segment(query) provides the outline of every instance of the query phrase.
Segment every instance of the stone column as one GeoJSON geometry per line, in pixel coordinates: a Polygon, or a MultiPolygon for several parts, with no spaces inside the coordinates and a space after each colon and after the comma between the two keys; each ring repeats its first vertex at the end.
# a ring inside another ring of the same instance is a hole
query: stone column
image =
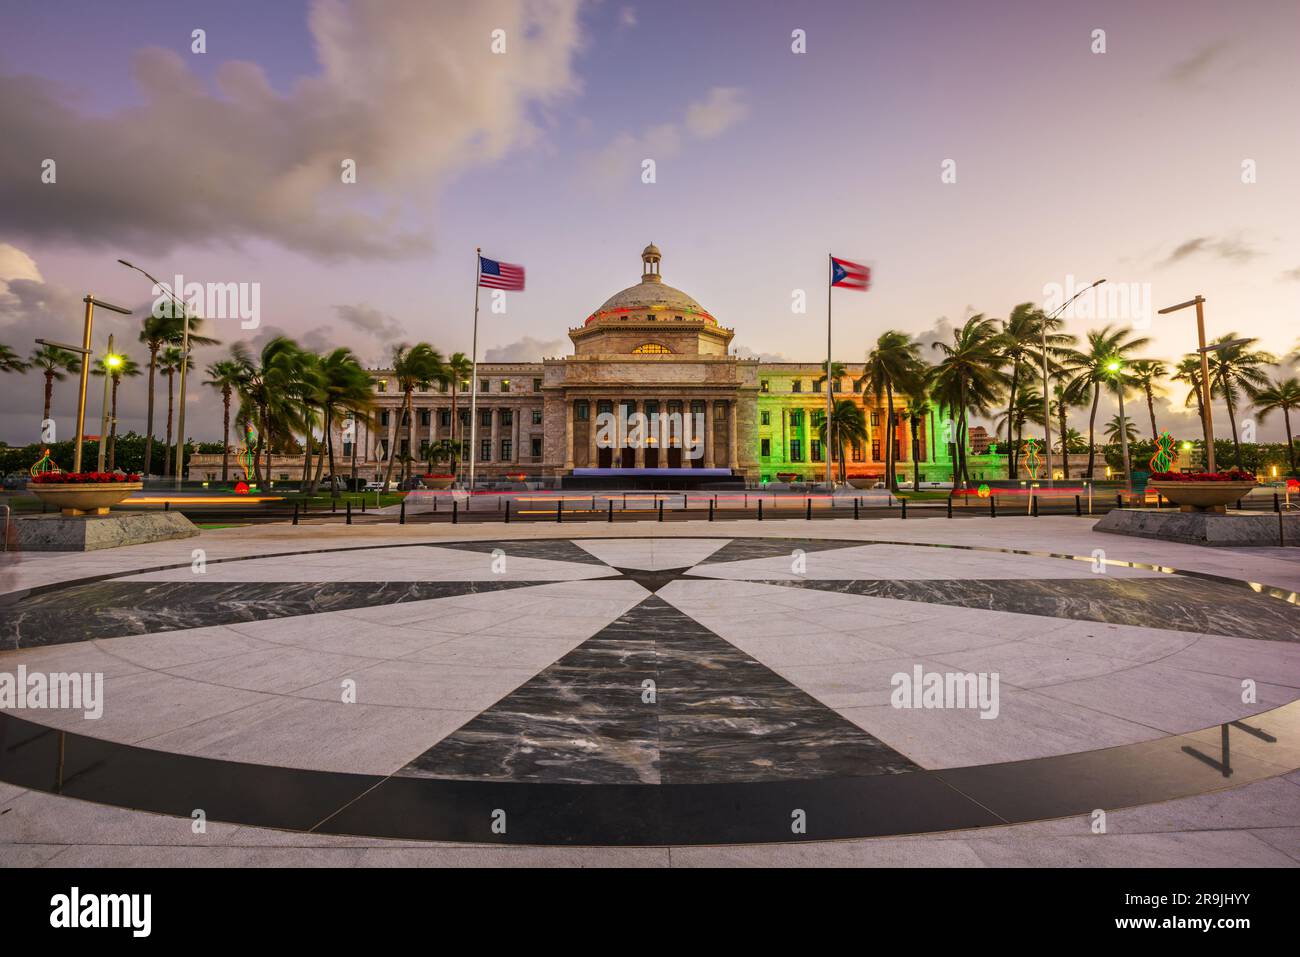
{"type": "MultiPolygon", "coordinates": [[[[645,469],[645,447],[644,440],[646,436],[643,431],[639,446],[635,449],[634,456],[634,467],[638,469],[645,469]]],[[[639,411],[644,413],[645,404],[644,400],[639,400],[634,402],[630,415],[639,411]]]]}
{"type": "Polygon", "coordinates": [[[565,402],[565,456],[564,469],[571,472],[574,467],[574,399],[566,397],[565,402]]]}
{"type": "Polygon", "coordinates": [[[512,455],[511,462],[515,464],[519,464],[521,456],[520,447],[522,435],[522,408],[516,407],[512,413],[512,455]]]}
{"type": "Polygon", "coordinates": [[[705,399],[705,425],[704,468],[714,468],[714,454],[714,399],[705,399]]]}
{"type": "Polygon", "coordinates": [[[734,398],[729,402],[729,415],[728,419],[729,431],[729,454],[728,459],[729,467],[733,469],[739,468],[738,451],[738,425],[737,402],[734,398]]]}
{"type": "Polygon", "coordinates": [[[490,409],[491,421],[490,432],[491,450],[489,462],[500,462],[499,445],[499,421],[500,417],[499,410],[495,407],[490,409]]]}
{"type": "Polygon", "coordinates": [[[597,402],[595,397],[588,397],[586,401],[588,402],[587,437],[588,458],[587,459],[589,468],[597,467],[599,462],[596,421],[597,417],[597,402]]]}

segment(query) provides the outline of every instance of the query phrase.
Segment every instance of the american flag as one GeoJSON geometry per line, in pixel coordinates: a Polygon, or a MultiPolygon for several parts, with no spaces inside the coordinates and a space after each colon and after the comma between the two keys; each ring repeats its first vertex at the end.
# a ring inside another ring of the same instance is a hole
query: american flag
{"type": "Polygon", "coordinates": [[[522,291],[525,286],[525,271],[523,266],[493,260],[479,255],[479,276],[478,283],[479,287],[518,291],[522,291]]]}
{"type": "Polygon", "coordinates": [[[831,256],[831,286],[861,290],[865,291],[870,288],[871,274],[870,267],[839,259],[831,256]]]}

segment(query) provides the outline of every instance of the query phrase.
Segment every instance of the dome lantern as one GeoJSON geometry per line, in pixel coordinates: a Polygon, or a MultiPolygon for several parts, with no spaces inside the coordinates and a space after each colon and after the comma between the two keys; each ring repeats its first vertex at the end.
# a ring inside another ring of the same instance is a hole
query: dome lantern
{"type": "Polygon", "coordinates": [[[643,251],[641,256],[643,263],[642,282],[661,282],[660,269],[661,252],[652,242],[643,251]]]}

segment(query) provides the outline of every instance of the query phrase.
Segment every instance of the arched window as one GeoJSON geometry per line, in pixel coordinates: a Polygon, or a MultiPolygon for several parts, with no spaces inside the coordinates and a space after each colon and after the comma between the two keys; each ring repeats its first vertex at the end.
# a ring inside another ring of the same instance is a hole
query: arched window
{"type": "Polygon", "coordinates": [[[655,343],[645,343],[636,347],[632,351],[633,354],[671,354],[671,350],[661,344],[655,343]]]}

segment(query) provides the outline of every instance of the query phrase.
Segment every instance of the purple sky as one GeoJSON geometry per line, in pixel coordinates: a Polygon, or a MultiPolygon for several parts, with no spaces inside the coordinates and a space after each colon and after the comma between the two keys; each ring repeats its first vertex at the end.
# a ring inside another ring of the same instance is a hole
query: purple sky
{"type": "MultiPolygon", "coordinates": [[[[823,359],[826,252],[873,264],[877,281],[870,294],[836,293],[836,358],[854,362],[886,327],[926,334],[977,311],[1003,318],[1017,302],[1043,299],[1045,284],[1104,277],[1148,294],[1153,308],[1205,294],[1210,335],[1249,333],[1280,355],[1296,346],[1300,292],[1300,124],[1295,123],[1300,6],[1293,2],[985,3],[567,2],[205,2],[57,3],[8,0],[0,51],[0,341],[26,352],[34,335],[77,340],[82,294],[145,307],[149,284],[114,262],[121,255],[165,278],[261,284],[262,328],[249,334],[227,319],[212,324],[225,343],[283,330],[314,346],[345,343],[376,361],[399,339],[428,339],[444,352],[469,351],[474,249],[528,267],[528,292],[509,296],[506,316],[484,314],[479,343],[487,357],[531,359],[568,352],[565,330],[640,275],[639,250],[652,240],[664,250],[663,277],[696,297],[754,353],[810,361],[823,359]],[[338,164],[355,158],[359,182],[342,185],[338,164]],[[506,29],[506,54],[490,53],[490,31],[506,29]],[[640,182],[642,159],[657,161],[657,183],[640,182]],[[807,31],[807,53],[791,53],[792,30],[807,31]],[[206,30],[207,53],[191,53],[193,29],[206,30]],[[57,161],[56,183],[40,182],[43,159],[57,161]],[[807,290],[807,314],[790,311],[795,289],[807,290]],[[941,182],[941,163],[956,161],[956,183],[941,182]],[[1105,30],[1106,53],[1091,52],[1093,30],[1105,30]],[[1257,182],[1241,182],[1245,160],[1254,160],[1257,182]]],[[[1,379],[0,438],[27,442],[38,426],[40,382],[32,375],[1,379]]],[[[1190,313],[1151,319],[1151,356],[1175,360],[1195,344],[1190,313]]],[[[189,414],[195,437],[214,438],[219,404],[199,388],[189,414]]],[[[1177,388],[1166,423],[1189,430],[1177,388]]],[[[143,408],[143,387],[125,398],[127,426],[143,408]]],[[[56,411],[70,414],[74,387],[57,388],[56,411]]],[[[1262,438],[1281,437],[1280,417],[1259,428],[1262,438]]],[[[1071,332],[1101,323],[1076,317],[1071,332]]]]}

